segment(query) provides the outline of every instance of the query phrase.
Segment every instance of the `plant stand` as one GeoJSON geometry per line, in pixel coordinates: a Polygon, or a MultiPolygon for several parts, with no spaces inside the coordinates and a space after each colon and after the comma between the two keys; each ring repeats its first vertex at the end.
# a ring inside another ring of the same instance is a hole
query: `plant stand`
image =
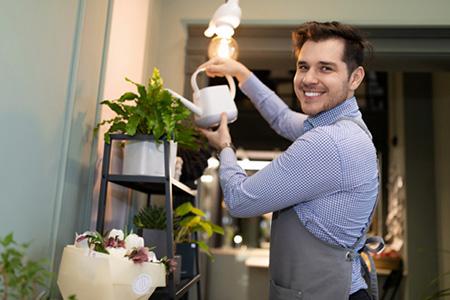
{"type": "MultiPolygon", "coordinates": [[[[115,140],[131,140],[148,141],[153,140],[153,137],[148,135],[137,135],[132,137],[122,134],[111,134],[111,144],[104,143],[104,153],[102,165],[102,174],[99,199],[98,208],[96,230],[103,234],[104,228],[107,188],[110,182],[142,192],[146,193],[149,195],[154,194],[165,195],[166,223],[167,257],[171,259],[175,256],[175,250],[173,246],[173,198],[174,194],[181,195],[187,195],[191,197],[192,201],[197,202],[196,192],[173,178],[169,166],[170,149],[168,140],[164,140],[164,160],[165,172],[164,176],[124,175],[110,174],[110,166],[112,143],[115,140]]],[[[197,246],[194,256],[195,268],[194,272],[184,277],[182,276],[179,284],[175,285],[172,272],[168,276],[167,286],[163,288],[157,288],[150,299],[180,299],[195,283],[197,286],[197,299],[201,300],[201,292],[199,266],[199,252],[197,246]]]]}

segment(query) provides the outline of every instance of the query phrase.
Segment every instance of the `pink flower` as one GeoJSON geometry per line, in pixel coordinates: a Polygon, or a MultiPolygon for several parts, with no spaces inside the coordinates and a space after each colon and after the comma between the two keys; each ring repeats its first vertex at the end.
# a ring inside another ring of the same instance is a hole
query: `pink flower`
{"type": "Polygon", "coordinates": [[[115,237],[109,237],[107,241],[105,243],[105,247],[108,248],[125,248],[125,242],[123,240],[119,240],[117,236],[115,237]]]}
{"type": "Polygon", "coordinates": [[[130,252],[130,253],[126,255],[129,259],[133,260],[134,263],[139,263],[148,262],[149,260],[149,249],[146,247],[142,247],[134,249],[130,252]]]}

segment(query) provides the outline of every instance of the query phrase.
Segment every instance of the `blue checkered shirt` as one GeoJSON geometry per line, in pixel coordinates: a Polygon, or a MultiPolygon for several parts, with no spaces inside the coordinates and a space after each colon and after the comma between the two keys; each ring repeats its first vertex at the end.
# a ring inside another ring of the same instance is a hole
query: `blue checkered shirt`
{"type": "MultiPolygon", "coordinates": [[[[336,121],[343,117],[361,119],[361,115],[355,98],[350,98],[332,109],[311,117],[293,111],[271,90],[264,85],[253,74],[240,87],[275,131],[293,142],[289,148],[267,166],[250,177],[238,166],[236,157],[231,148],[225,148],[220,154],[220,179],[225,201],[231,214],[236,217],[251,217],[293,206],[300,220],[311,233],[323,241],[348,248],[352,246],[362,234],[369,221],[370,215],[376,201],[378,189],[378,174],[375,148],[369,136],[353,121],[336,121]]],[[[367,286],[362,276],[359,256],[353,263],[350,294],[367,286]]],[[[358,244],[357,250],[363,246],[358,244]]]]}

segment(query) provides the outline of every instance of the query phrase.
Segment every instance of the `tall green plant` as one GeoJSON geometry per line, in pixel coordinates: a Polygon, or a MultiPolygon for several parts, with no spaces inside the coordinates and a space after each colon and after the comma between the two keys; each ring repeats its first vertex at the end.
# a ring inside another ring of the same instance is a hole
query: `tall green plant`
{"type": "Polygon", "coordinates": [[[29,243],[20,244],[15,241],[12,232],[3,238],[1,236],[0,238],[0,296],[1,300],[14,299],[36,299],[39,287],[44,287],[51,274],[45,267],[45,261],[43,260],[35,261],[26,259],[26,251],[29,247],[29,243]]]}
{"type": "Polygon", "coordinates": [[[117,114],[114,118],[102,121],[94,129],[96,133],[101,125],[110,125],[104,136],[106,142],[110,143],[110,133],[124,133],[131,136],[138,134],[144,134],[153,135],[157,142],[164,136],[177,142],[183,147],[194,149],[198,148],[196,141],[199,136],[196,131],[190,116],[191,112],[176,98],[163,88],[163,81],[157,68],[154,68],[152,76],[149,80],[147,86],[135,82],[127,78],[124,79],[136,86],[138,92],[125,92],[119,99],[102,101],[101,104],[107,106],[117,114]]]}

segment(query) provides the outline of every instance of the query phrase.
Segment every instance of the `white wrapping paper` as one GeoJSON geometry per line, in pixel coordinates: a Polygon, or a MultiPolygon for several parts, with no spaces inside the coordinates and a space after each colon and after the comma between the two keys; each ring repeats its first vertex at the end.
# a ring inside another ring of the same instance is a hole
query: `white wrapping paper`
{"type": "Polygon", "coordinates": [[[64,249],[59,271],[57,283],[64,299],[68,299],[70,295],[75,295],[77,300],[107,300],[148,299],[157,287],[165,286],[165,266],[161,263],[154,263],[148,262],[140,264],[133,263],[133,261],[97,252],[91,252],[87,249],[79,248],[72,246],[66,246],[64,249]]]}

